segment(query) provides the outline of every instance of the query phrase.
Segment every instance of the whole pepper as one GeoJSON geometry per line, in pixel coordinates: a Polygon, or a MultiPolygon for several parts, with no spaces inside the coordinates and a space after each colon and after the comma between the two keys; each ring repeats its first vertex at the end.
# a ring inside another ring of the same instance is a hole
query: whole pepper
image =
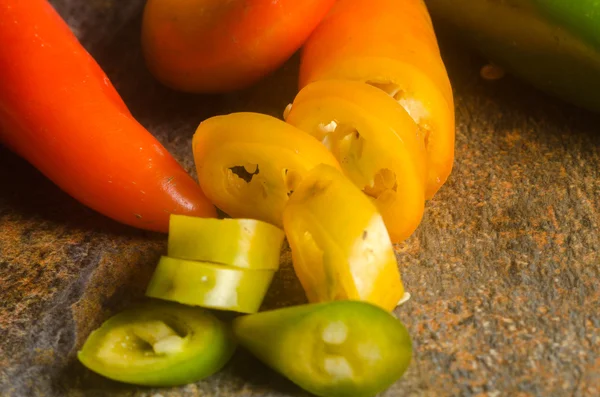
{"type": "Polygon", "coordinates": [[[215,208],[205,197],[201,189],[159,142],[135,120],[101,68],[81,45],[65,23],[46,0],[3,0],[0,4],[0,142],[28,161],[68,194],[89,207],[115,220],[139,228],[167,233],[170,213],[209,217],[216,217],[215,208]]]}
{"type": "Polygon", "coordinates": [[[314,81],[336,79],[361,81],[383,89],[402,105],[423,131],[424,140],[427,152],[426,198],[431,198],[446,181],[452,169],[454,157],[455,121],[452,89],[440,55],[435,34],[428,12],[422,0],[338,0],[332,9],[306,43],[302,52],[300,71],[300,89],[314,81]]]}
{"type": "Polygon", "coordinates": [[[147,0],[144,10],[141,39],[142,47],[148,67],[155,77],[168,86],[183,91],[209,93],[233,91],[249,87],[274,71],[296,52],[331,7],[335,0],[256,0],[234,1],[212,0],[147,0]]]}
{"type": "Polygon", "coordinates": [[[600,0],[509,0],[505,1],[485,0],[425,0],[439,31],[455,33],[493,62],[512,74],[547,93],[593,111],[600,112],[600,0]]]}

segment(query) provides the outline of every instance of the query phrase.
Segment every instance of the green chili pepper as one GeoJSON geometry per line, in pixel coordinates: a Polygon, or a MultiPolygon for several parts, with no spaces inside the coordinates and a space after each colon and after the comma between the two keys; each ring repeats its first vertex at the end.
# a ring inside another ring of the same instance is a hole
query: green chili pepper
{"type": "Polygon", "coordinates": [[[490,60],[507,71],[548,93],[593,111],[600,111],[600,0],[425,0],[439,34],[445,30],[456,33],[490,60]]]}
{"type": "Polygon", "coordinates": [[[203,218],[178,215],[171,215],[169,228],[168,255],[173,258],[212,262],[241,268],[278,270],[281,247],[285,236],[283,230],[267,223],[256,220],[246,219],[221,219],[203,218]]]}
{"type": "Polygon", "coordinates": [[[403,324],[386,311],[369,303],[357,301],[337,301],[326,303],[312,304],[292,307],[238,317],[234,320],[233,331],[240,344],[265,363],[304,389],[318,396],[329,397],[362,397],[373,396],[389,387],[403,375],[411,360],[412,346],[410,337],[403,324]]]}
{"type": "Polygon", "coordinates": [[[181,260],[168,257],[162,257],[146,290],[146,296],[196,306],[247,313],[253,313],[258,311],[271,282],[275,272],[270,270],[251,270],[229,267],[205,262],[181,260]]]}
{"type": "Polygon", "coordinates": [[[90,334],[78,355],[80,362],[92,371],[111,379],[127,383],[148,386],[174,386],[196,382],[217,372],[227,363],[235,351],[236,345],[229,329],[219,320],[207,311],[166,302],[153,302],[120,313],[109,319],[99,328],[90,334]]]}

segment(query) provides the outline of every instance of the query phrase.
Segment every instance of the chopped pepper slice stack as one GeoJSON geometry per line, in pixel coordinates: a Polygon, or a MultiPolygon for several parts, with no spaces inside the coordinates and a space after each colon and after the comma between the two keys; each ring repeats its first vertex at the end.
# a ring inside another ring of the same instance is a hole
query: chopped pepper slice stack
{"type": "Polygon", "coordinates": [[[169,233],[168,255],[161,258],[146,291],[146,296],[195,306],[247,313],[252,313],[258,311],[275,274],[279,267],[280,253],[284,237],[284,231],[265,222],[249,219],[214,219],[198,218],[173,215],[170,220],[169,233]]]}
{"type": "Polygon", "coordinates": [[[336,300],[360,300],[370,302],[387,310],[393,310],[403,295],[404,290],[392,244],[381,216],[377,209],[365,195],[347,178],[339,171],[331,166],[320,165],[307,174],[290,199],[284,210],[284,228],[292,251],[293,265],[296,273],[310,302],[324,302],[336,300]]]}
{"type": "Polygon", "coordinates": [[[168,255],[172,258],[211,262],[247,269],[262,270],[275,270],[279,268],[280,252],[285,236],[283,230],[270,224],[252,219],[208,219],[177,215],[170,218],[168,248],[168,255]]]}
{"type": "Polygon", "coordinates": [[[395,243],[410,237],[421,221],[424,209],[425,193],[426,155],[421,131],[403,108],[381,90],[360,82],[337,80],[325,80],[309,84],[299,92],[286,118],[287,122],[311,134],[329,148],[338,160],[345,174],[373,200],[382,215],[391,238],[395,243]]]}
{"type": "Polygon", "coordinates": [[[200,124],[193,138],[193,150],[200,185],[209,199],[219,208],[232,217],[257,219],[278,226],[282,224],[281,216],[286,202],[306,173],[319,164],[324,163],[339,168],[339,164],[333,155],[313,137],[294,127],[271,116],[254,113],[234,113],[224,116],[217,116],[206,120],[200,124]]]}
{"type": "Polygon", "coordinates": [[[304,389],[318,396],[329,397],[369,397],[383,391],[403,375],[410,363],[412,354],[412,343],[409,335],[403,324],[384,310],[368,303],[353,301],[342,301],[291,307],[239,317],[234,320],[233,331],[240,344],[265,363],[304,389]]]}
{"type": "Polygon", "coordinates": [[[338,0],[328,15],[317,28],[305,44],[302,54],[300,72],[300,89],[314,81],[334,79],[355,80],[370,84],[383,90],[399,102],[407,111],[423,131],[427,154],[428,172],[426,182],[426,198],[431,198],[447,180],[453,165],[455,128],[453,95],[450,83],[440,55],[434,31],[426,8],[422,0],[338,0]]]}
{"type": "Polygon", "coordinates": [[[217,372],[230,360],[237,346],[230,331],[223,323],[207,311],[166,302],[154,301],[122,312],[109,319],[98,329],[92,332],[78,353],[78,359],[89,369],[110,379],[128,383],[146,386],[175,386],[196,382],[217,372]]]}

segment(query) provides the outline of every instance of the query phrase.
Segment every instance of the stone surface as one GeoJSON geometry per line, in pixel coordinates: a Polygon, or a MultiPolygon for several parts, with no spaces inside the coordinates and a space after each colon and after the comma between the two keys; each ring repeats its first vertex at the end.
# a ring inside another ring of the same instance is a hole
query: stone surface
{"type": "MultiPolygon", "coordinates": [[[[396,311],[414,337],[415,358],[406,375],[383,396],[600,396],[600,254],[600,118],[544,96],[508,77],[494,82],[481,80],[478,72],[484,61],[457,45],[442,39],[443,53],[455,91],[457,119],[456,163],[452,176],[433,201],[428,202],[424,220],[415,235],[398,247],[399,264],[412,299],[396,311]]],[[[115,312],[140,299],[158,258],[166,250],[166,236],[131,229],[101,217],[64,194],[24,161],[0,147],[0,396],[165,396],[305,396],[303,392],[240,350],[224,371],[203,382],[176,389],[142,389],[108,381],[84,369],[73,357],[91,330],[115,312]]],[[[87,1],[53,0],[54,4],[109,75],[137,118],[194,174],[190,141],[197,124],[208,116],[236,111],[257,111],[279,116],[296,91],[297,56],[273,76],[241,94],[208,97],[178,94],[155,83],[146,70],[140,53],[138,36],[142,1],[93,0],[87,1]]],[[[287,251],[264,308],[304,302],[303,292],[293,275],[287,251]]]]}

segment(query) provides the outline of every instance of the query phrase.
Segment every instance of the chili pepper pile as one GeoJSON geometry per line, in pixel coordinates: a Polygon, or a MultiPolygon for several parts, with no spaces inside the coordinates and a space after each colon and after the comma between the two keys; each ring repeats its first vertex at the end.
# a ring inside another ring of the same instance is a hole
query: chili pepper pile
{"type": "Polygon", "coordinates": [[[162,146],[135,121],[103,72],[45,0],[7,0],[0,5],[0,136],[2,143],[26,159],[76,199],[113,219],[133,226],[169,233],[168,252],[159,262],[146,292],[146,304],[114,316],[91,334],[79,353],[79,360],[90,369],[112,379],[140,385],[169,386],[199,381],[219,371],[230,360],[238,343],[294,383],[318,396],[374,396],[402,377],[411,360],[412,343],[404,325],[389,314],[406,295],[392,245],[408,238],[421,223],[426,200],[433,197],[450,175],[454,158],[454,106],[452,92],[427,9],[421,0],[266,1],[232,2],[189,0],[173,4],[168,0],[148,0],[142,30],[143,51],[150,71],[165,84],[185,92],[223,92],[247,87],[275,69],[302,45],[299,92],[280,119],[257,113],[235,113],[208,118],[199,125],[191,143],[198,176],[198,185],[181,168],[162,146]],[[310,302],[305,305],[264,312],[258,311],[279,265],[279,255],[285,236],[291,249],[294,269],[310,302]],[[229,327],[208,310],[242,312],[229,327]],[[232,218],[217,219],[215,206],[232,218]]]}

